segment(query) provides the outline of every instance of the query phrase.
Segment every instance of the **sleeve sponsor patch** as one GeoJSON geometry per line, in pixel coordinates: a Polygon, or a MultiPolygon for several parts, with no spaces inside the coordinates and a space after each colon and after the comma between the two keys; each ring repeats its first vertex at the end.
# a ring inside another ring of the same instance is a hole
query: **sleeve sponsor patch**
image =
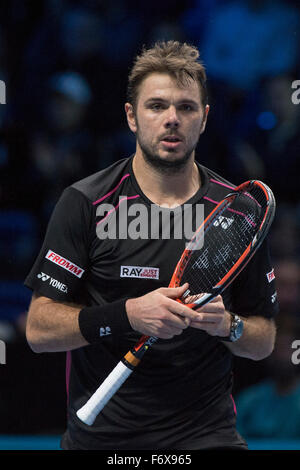
{"type": "Polygon", "coordinates": [[[48,260],[56,264],[62,268],[68,271],[72,274],[79,278],[81,278],[84,272],[84,270],[83,269],[67,259],[49,249],[45,257],[48,260]]]}
{"type": "Polygon", "coordinates": [[[269,283],[275,279],[274,268],[270,271],[271,272],[266,273],[266,276],[269,283]]]}

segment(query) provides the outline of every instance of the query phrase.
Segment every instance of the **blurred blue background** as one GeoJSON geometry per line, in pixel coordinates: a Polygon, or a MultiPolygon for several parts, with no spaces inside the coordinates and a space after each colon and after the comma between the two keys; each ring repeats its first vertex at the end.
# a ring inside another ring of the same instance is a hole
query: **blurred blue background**
{"type": "Polygon", "coordinates": [[[50,214],[64,187],[134,152],[134,140],[125,121],[124,106],[128,72],[134,58],[144,44],[149,46],[157,40],[175,39],[192,43],[199,47],[207,71],[211,110],[207,128],[198,145],[197,160],[237,184],[252,177],[268,183],[275,193],[278,208],[270,239],[281,311],[278,317],[278,338],[274,353],[261,363],[236,357],[234,365],[234,396],[237,407],[238,428],[252,449],[300,449],[300,365],[292,364],[293,340],[300,340],[300,314],[299,310],[300,284],[300,210],[298,164],[300,148],[300,105],[294,104],[292,83],[300,78],[300,8],[297,0],[195,0],[176,2],[170,0],[145,2],[134,0],[42,0],[38,2],[12,0],[0,4],[0,79],[6,83],[6,104],[0,104],[0,339],[6,343],[6,364],[0,364],[0,449],[56,449],[65,426],[66,393],[65,388],[65,353],[34,355],[25,341],[26,312],[30,301],[30,293],[22,284],[39,250],[50,214]]]}

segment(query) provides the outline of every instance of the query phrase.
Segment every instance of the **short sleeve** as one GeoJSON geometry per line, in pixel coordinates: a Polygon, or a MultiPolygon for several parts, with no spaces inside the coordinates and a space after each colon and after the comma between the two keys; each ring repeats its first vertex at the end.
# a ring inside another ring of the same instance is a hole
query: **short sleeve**
{"type": "Polygon", "coordinates": [[[89,264],[89,235],[91,232],[93,217],[93,207],[89,200],[79,191],[71,187],[64,191],[55,208],[50,219],[42,247],[34,264],[24,283],[27,287],[41,295],[60,301],[77,301],[84,282],[89,264]]]}
{"type": "Polygon", "coordinates": [[[254,315],[269,318],[273,318],[279,312],[279,307],[277,299],[275,274],[271,259],[268,241],[265,240],[260,248],[237,278],[232,287],[232,312],[246,316],[254,315]]]}

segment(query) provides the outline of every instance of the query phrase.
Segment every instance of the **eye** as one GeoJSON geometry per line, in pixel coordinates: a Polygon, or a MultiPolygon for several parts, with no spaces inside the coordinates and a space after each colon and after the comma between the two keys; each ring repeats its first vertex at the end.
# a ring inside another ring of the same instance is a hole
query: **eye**
{"type": "Polygon", "coordinates": [[[181,105],[180,108],[183,111],[192,111],[193,109],[192,105],[186,103],[185,105],[185,103],[181,105]]]}
{"type": "Polygon", "coordinates": [[[158,111],[162,109],[163,109],[163,105],[160,103],[154,103],[150,105],[150,108],[154,111],[158,111]]]}

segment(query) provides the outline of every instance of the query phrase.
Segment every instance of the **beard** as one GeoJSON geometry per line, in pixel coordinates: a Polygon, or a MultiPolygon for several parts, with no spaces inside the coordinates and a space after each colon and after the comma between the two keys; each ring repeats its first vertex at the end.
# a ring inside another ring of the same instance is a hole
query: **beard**
{"type": "Polygon", "coordinates": [[[180,157],[176,157],[176,150],[169,149],[169,155],[173,154],[174,158],[169,159],[160,157],[153,147],[145,143],[141,138],[139,131],[137,131],[136,136],[137,141],[142,151],[143,156],[145,160],[149,165],[157,170],[162,173],[167,174],[176,174],[180,173],[190,160],[197,145],[197,141],[194,146],[189,149],[180,157]]]}

